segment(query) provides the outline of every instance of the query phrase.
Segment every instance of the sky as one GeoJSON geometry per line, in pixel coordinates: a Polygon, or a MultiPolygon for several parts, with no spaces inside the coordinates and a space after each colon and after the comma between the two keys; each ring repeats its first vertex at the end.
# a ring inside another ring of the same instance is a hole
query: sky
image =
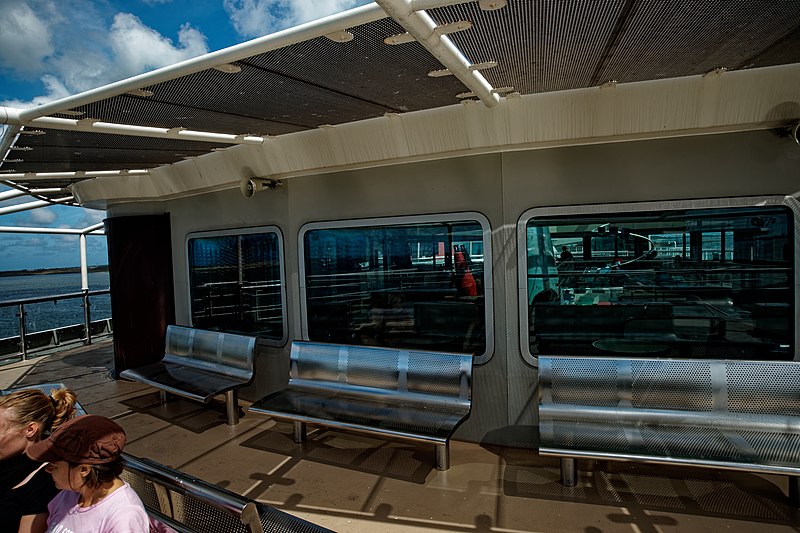
{"type": "MultiPolygon", "coordinates": [[[[366,4],[366,0],[0,0],[3,21],[0,25],[0,105],[19,108],[32,107],[268,34],[295,25],[366,4]]],[[[0,234],[0,271],[78,266],[81,262],[78,236],[0,234]]],[[[0,226],[84,228],[104,220],[106,212],[68,206],[56,206],[0,216],[0,226]]],[[[107,265],[107,250],[104,237],[91,236],[86,239],[89,265],[107,265]]],[[[32,201],[24,197],[0,203],[0,207],[32,201]]],[[[0,191],[8,189],[0,184],[0,191]]]]}

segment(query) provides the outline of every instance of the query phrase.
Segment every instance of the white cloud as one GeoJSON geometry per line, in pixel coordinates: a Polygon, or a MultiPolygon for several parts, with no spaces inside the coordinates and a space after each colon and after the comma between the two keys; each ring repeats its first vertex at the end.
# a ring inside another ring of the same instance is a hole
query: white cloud
{"type": "Polygon", "coordinates": [[[224,0],[224,6],[237,33],[245,37],[257,37],[336,13],[367,3],[367,0],[224,0]]]}
{"type": "Polygon", "coordinates": [[[182,60],[204,54],[208,51],[205,37],[202,33],[186,24],[181,27],[178,36],[179,45],[175,46],[172,41],[142,23],[140,19],[130,13],[120,13],[115,16],[109,40],[119,77],[131,75],[178,62],[182,60]]]}
{"type": "Polygon", "coordinates": [[[35,97],[31,101],[15,100],[9,100],[2,102],[2,105],[21,109],[41,105],[70,95],[73,91],[69,91],[62,81],[51,75],[43,75],[41,80],[45,88],[45,94],[35,97]]]}
{"type": "Polygon", "coordinates": [[[48,208],[41,208],[30,211],[29,217],[32,222],[37,225],[48,225],[52,223],[56,220],[57,216],[53,211],[48,208]]]}
{"type": "MultiPolygon", "coordinates": [[[[12,69],[22,73],[30,73],[41,69],[45,58],[53,53],[54,48],[51,36],[51,28],[49,22],[37,14],[50,12],[46,10],[35,10],[25,3],[4,4],[3,13],[3,30],[0,34],[0,67],[12,69]]],[[[52,5],[47,7],[54,9],[52,5]]]]}
{"type": "Polygon", "coordinates": [[[0,35],[0,68],[10,69],[17,74],[30,74],[34,70],[44,74],[40,77],[45,89],[44,94],[27,101],[1,101],[0,105],[22,108],[34,106],[197,56],[208,52],[206,38],[201,32],[187,24],[180,26],[177,43],[144,24],[138,17],[129,13],[117,13],[112,16],[106,11],[108,5],[87,0],[72,0],[68,2],[53,3],[48,0],[28,0],[14,4],[15,9],[24,15],[18,25],[21,29],[15,33],[11,32],[6,45],[6,25],[0,35]],[[17,41],[24,43],[45,42],[47,46],[42,45],[28,51],[28,70],[23,71],[23,65],[11,55],[17,41]],[[48,12],[48,19],[35,15],[48,12]],[[24,34],[35,26],[36,32],[24,34]]]}

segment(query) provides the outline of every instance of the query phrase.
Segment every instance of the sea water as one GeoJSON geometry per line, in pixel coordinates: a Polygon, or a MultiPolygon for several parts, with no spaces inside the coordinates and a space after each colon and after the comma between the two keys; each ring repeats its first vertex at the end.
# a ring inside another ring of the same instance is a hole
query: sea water
{"type": "MultiPolygon", "coordinates": [[[[56,273],[54,274],[43,274],[0,277],[0,302],[81,292],[81,277],[79,273],[56,273]]],[[[68,325],[84,324],[83,298],[70,299],[25,305],[26,319],[26,331],[31,332],[47,330],[68,325]]],[[[18,305],[9,307],[0,307],[0,339],[19,335],[18,305]]],[[[110,298],[108,294],[90,297],[91,321],[110,318],[111,314],[110,298]]],[[[109,272],[90,272],[89,277],[89,290],[109,289],[109,272]]]]}

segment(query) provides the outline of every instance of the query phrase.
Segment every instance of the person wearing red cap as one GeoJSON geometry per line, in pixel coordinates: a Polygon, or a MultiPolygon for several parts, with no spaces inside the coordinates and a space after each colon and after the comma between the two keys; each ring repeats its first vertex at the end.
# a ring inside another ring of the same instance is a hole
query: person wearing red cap
{"type": "Polygon", "coordinates": [[[37,533],[46,530],[47,505],[58,492],[51,477],[44,469],[44,465],[28,458],[25,452],[28,447],[46,437],[55,428],[75,414],[76,396],[74,392],[64,387],[52,391],[49,396],[38,389],[23,389],[0,396],[0,532],[37,533]]]}
{"type": "Polygon", "coordinates": [[[51,475],[57,488],[62,489],[48,505],[49,516],[47,520],[48,532],[57,533],[135,533],[148,532],[150,527],[148,517],[141,501],[133,489],[119,477],[123,469],[122,451],[126,442],[125,431],[112,420],[98,415],[83,415],[62,424],[49,438],[27,447],[26,453],[33,460],[49,463],[46,469],[51,475]]]}

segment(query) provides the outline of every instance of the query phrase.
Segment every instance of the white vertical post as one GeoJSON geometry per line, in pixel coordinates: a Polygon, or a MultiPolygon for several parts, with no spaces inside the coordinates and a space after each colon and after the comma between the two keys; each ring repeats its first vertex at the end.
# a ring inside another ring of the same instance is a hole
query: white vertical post
{"type": "Polygon", "coordinates": [[[87,259],[86,236],[85,234],[80,234],[80,251],[81,273],[81,290],[89,290],[88,277],[88,264],[87,259]]]}

